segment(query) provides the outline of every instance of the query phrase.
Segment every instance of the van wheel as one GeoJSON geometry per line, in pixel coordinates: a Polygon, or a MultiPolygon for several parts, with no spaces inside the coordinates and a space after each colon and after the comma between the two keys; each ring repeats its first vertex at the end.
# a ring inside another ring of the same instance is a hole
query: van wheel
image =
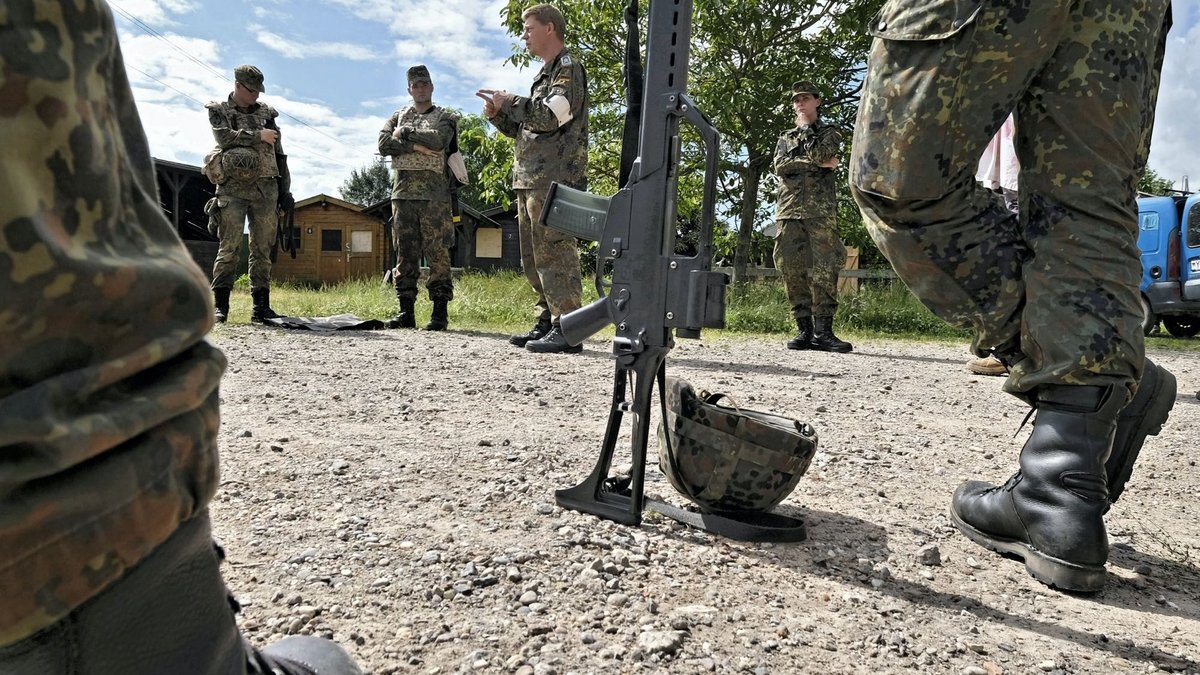
{"type": "Polygon", "coordinates": [[[1163,318],[1163,323],[1170,334],[1175,337],[1180,338],[1190,338],[1200,334],[1200,317],[1193,317],[1171,316],[1163,318]]]}
{"type": "Polygon", "coordinates": [[[1141,302],[1143,313],[1142,327],[1144,335],[1149,335],[1157,328],[1159,319],[1152,309],[1146,297],[1142,295],[1141,302]]]}

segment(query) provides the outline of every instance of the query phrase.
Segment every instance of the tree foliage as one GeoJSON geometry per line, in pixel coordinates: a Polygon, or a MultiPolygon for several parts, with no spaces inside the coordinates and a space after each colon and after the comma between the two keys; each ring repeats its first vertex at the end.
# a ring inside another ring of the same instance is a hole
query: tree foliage
{"type": "Polygon", "coordinates": [[[1151,169],[1146,168],[1140,177],[1137,188],[1138,192],[1153,195],[1166,195],[1170,193],[1174,190],[1174,182],[1158,174],[1151,169]]]}
{"type": "Polygon", "coordinates": [[[339,189],[342,199],[361,206],[369,206],[388,199],[391,193],[391,179],[387,166],[380,162],[374,162],[359,169],[354,169],[339,189]]]}
{"type": "Polygon", "coordinates": [[[514,156],[514,145],[513,140],[497,132],[481,114],[462,114],[458,125],[459,147],[467,167],[470,183],[459,190],[461,200],[476,207],[485,209],[494,206],[506,207],[513,201],[512,178],[512,168],[514,156]]]}

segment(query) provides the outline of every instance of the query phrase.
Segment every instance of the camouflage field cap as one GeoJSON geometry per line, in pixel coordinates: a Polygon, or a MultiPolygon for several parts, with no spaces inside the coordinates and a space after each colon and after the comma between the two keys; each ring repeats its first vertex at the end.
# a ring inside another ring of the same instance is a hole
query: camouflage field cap
{"type": "Polygon", "coordinates": [[[409,68],[407,72],[407,80],[409,85],[410,85],[418,81],[432,82],[429,70],[425,65],[416,65],[409,68]]]}
{"type": "Polygon", "coordinates": [[[237,66],[234,70],[235,81],[247,88],[261,93],[265,93],[264,78],[263,73],[257,67],[247,64],[237,66]]]}
{"type": "Polygon", "coordinates": [[[681,379],[667,378],[664,421],[659,428],[659,468],[678,491],[705,510],[716,512],[766,511],[778,504],[791,493],[810,465],[818,446],[817,434],[810,425],[788,417],[717,404],[724,394],[697,393],[689,383],[681,379]]]}
{"type": "Polygon", "coordinates": [[[802,80],[794,83],[792,87],[792,91],[790,100],[794,100],[799,94],[807,93],[812,95],[819,99],[824,99],[819,89],[810,81],[802,80]]]}

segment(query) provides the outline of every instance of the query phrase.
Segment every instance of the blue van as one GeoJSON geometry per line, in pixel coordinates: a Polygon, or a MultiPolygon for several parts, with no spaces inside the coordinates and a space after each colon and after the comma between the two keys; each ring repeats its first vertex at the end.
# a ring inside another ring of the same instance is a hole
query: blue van
{"type": "Polygon", "coordinates": [[[1141,287],[1145,330],[1150,332],[1160,320],[1172,336],[1184,338],[1200,334],[1200,193],[1175,196],[1143,197],[1138,199],[1139,217],[1139,240],[1143,270],[1141,287]]]}

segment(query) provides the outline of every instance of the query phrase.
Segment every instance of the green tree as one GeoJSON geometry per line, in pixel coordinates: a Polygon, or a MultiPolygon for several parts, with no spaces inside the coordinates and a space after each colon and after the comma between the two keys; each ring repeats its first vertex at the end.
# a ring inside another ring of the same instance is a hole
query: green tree
{"type": "MultiPolygon", "coordinates": [[[[757,232],[770,220],[776,183],[771,173],[774,147],[780,133],[795,123],[788,99],[792,82],[801,79],[811,80],[824,89],[822,116],[843,129],[847,151],[871,38],[866,26],[883,1],[791,0],[747,0],[732,6],[724,0],[694,0],[689,93],[723,135],[717,209],[722,221],[731,222],[736,232],[735,279],[743,279],[748,262],[770,247],[757,232]]],[[[604,193],[615,190],[615,168],[620,149],[620,127],[624,98],[621,68],[623,61],[623,0],[581,0],[564,7],[568,24],[567,45],[581,58],[589,74],[592,140],[589,177],[594,191],[604,193]]],[[[685,217],[699,208],[700,148],[686,136],[679,205],[685,217]]],[[[871,246],[846,187],[847,163],[838,171],[842,194],[839,222],[844,238],[854,245],[871,246]]],[[[524,1],[510,0],[502,12],[509,31],[519,35],[524,1]]],[[[517,47],[512,58],[514,63],[527,63],[528,57],[517,47]]]]}
{"type": "Polygon", "coordinates": [[[347,201],[362,206],[369,206],[388,199],[391,193],[391,179],[387,166],[381,162],[374,162],[359,169],[352,170],[348,179],[344,181],[339,190],[342,198],[347,201]]]}
{"type": "Polygon", "coordinates": [[[514,145],[513,140],[497,132],[481,114],[463,114],[458,124],[459,148],[467,167],[470,183],[459,191],[460,199],[481,209],[497,205],[507,207],[514,199],[511,176],[514,156],[514,145]]]}
{"type": "Polygon", "coordinates": [[[1174,190],[1174,182],[1167,178],[1163,177],[1150,168],[1146,168],[1140,177],[1137,188],[1138,192],[1153,195],[1165,195],[1174,190]]]}

